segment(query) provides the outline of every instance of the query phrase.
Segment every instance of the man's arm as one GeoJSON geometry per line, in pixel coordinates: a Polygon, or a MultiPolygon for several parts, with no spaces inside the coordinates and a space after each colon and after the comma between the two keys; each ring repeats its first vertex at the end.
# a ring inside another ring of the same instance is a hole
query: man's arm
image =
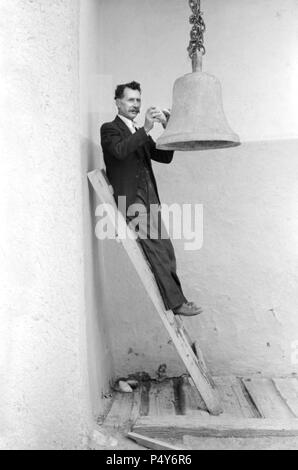
{"type": "MultiPolygon", "coordinates": [[[[168,164],[172,162],[174,153],[173,151],[158,150],[155,143],[151,137],[150,135],[151,157],[151,159],[158,162],[168,164]]],[[[162,110],[158,108],[153,108],[155,109],[155,113],[154,115],[157,120],[157,122],[161,123],[164,129],[166,129],[169,119],[171,115],[171,110],[169,109],[164,109],[162,110]]]]}
{"type": "Polygon", "coordinates": [[[149,139],[151,148],[150,149],[151,159],[160,163],[163,163],[168,164],[172,162],[174,154],[174,152],[172,151],[158,150],[154,141],[150,135],[149,139]]]}
{"type": "Polygon", "coordinates": [[[116,159],[123,160],[130,154],[136,151],[138,147],[142,146],[147,142],[149,137],[143,128],[141,128],[133,134],[131,136],[123,138],[120,131],[111,123],[105,123],[101,128],[101,143],[103,150],[108,152],[116,158],[116,159]]]}

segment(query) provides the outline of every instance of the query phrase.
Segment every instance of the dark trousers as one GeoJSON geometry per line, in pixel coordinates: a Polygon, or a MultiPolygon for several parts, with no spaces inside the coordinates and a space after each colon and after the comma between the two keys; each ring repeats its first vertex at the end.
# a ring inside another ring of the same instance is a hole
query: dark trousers
{"type": "Polygon", "coordinates": [[[138,242],[142,249],[144,254],[150,265],[158,286],[165,305],[166,310],[171,310],[187,302],[182,290],[181,284],[177,275],[176,268],[176,260],[173,246],[162,220],[160,210],[156,210],[150,211],[150,217],[148,216],[149,210],[144,204],[143,200],[137,198],[135,209],[131,212],[139,214],[137,216],[131,215],[127,215],[127,222],[130,227],[132,222],[134,231],[138,232],[138,242]]]}

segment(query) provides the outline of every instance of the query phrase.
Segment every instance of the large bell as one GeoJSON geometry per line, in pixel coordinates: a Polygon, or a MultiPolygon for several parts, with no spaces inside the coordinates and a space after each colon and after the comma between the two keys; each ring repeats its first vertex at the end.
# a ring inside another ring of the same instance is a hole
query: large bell
{"type": "Polygon", "coordinates": [[[221,87],[219,80],[215,77],[202,71],[195,71],[177,79],[174,85],[173,98],[172,113],[165,131],[157,141],[157,148],[163,150],[186,151],[202,150],[232,147],[240,145],[239,136],[233,132],[228,123],[223,110],[221,87]]]}

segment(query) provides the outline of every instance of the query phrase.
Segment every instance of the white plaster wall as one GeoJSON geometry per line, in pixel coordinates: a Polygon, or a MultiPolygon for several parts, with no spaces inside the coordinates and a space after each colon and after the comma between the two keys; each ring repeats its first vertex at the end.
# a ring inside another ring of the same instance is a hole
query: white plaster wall
{"type": "MultiPolygon", "coordinates": [[[[204,61],[204,69],[217,76],[222,82],[225,110],[231,125],[245,143],[241,148],[201,153],[177,153],[171,166],[154,165],[163,202],[200,203],[204,205],[204,246],[199,252],[185,252],[181,241],[175,242],[179,271],[187,296],[203,306],[206,313],[200,318],[188,320],[193,336],[198,338],[213,373],[239,373],[288,374],[297,371],[297,366],[291,362],[291,343],[298,339],[297,292],[297,206],[298,191],[296,181],[298,172],[297,145],[297,34],[298,0],[247,0],[240,2],[236,0],[209,0],[202,3],[207,25],[206,41],[207,55],[204,61]]],[[[99,117],[103,121],[114,117],[113,91],[116,84],[134,79],[142,83],[144,111],[151,104],[167,106],[171,103],[172,85],[176,78],[191,70],[186,50],[190,28],[188,24],[189,8],[186,0],[125,0],[102,0],[101,4],[102,64],[100,87],[104,84],[106,92],[98,101],[99,117]]],[[[154,375],[160,363],[167,362],[170,373],[177,374],[184,370],[126,256],[121,247],[111,241],[105,243],[105,292],[109,296],[108,315],[116,374],[121,375],[134,371],[144,370],[154,375]]]]}
{"type": "MultiPolygon", "coordinates": [[[[297,138],[298,74],[298,65],[295,59],[298,47],[297,20],[298,0],[243,0],[240,5],[239,0],[206,0],[201,2],[207,29],[205,36],[206,55],[203,64],[203,69],[219,78],[222,84],[225,109],[231,126],[239,132],[243,141],[297,138]]],[[[172,86],[176,78],[191,71],[191,65],[186,50],[189,40],[190,26],[188,22],[190,11],[187,0],[124,0],[101,0],[102,7],[103,47],[103,73],[114,85],[119,82],[129,80],[133,77],[143,85],[144,97],[144,109],[152,103],[168,106],[172,98],[172,86]]],[[[113,114],[113,101],[108,102],[107,93],[111,90],[107,87],[104,101],[105,113],[113,114]]]]}
{"type": "Polygon", "coordinates": [[[93,169],[101,166],[101,154],[98,144],[99,122],[99,114],[97,109],[94,105],[99,98],[101,87],[95,86],[101,73],[101,53],[102,44],[100,19],[101,11],[101,3],[97,0],[81,0],[80,5],[80,47],[79,51],[80,67],[80,153],[83,181],[83,212],[85,267],[85,284],[86,300],[89,371],[91,396],[93,413],[95,417],[104,412],[102,396],[109,393],[110,379],[112,375],[112,357],[109,345],[109,332],[107,328],[105,315],[107,310],[105,304],[103,253],[103,246],[97,242],[94,232],[96,200],[93,188],[88,184],[87,173],[93,169]]]}
{"type": "Polygon", "coordinates": [[[199,340],[214,373],[238,373],[288,374],[298,371],[298,365],[292,363],[292,344],[297,341],[298,323],[297,311],[298,303],[297,285],[298,281],[298,225],[297,210],[298,140],[284,141],[256,143],[245,143],[238,149],[211,152],[207,157],[203,153],[190,155],[181,165],[177,157],[168,174],[160,175],[160,185],[166,202],[170,203],[173,198],[179,203],[202,203],[204,207],[204,243],[201,251],[184,251],[184,241],[175,241],[182,281],[190,298],[199,300],[206,313],[199,319],[188,319],[190,330],[199,340]],[[176,182],[174,195],[168,188],[169,179],[176,182]],[[187,186],[177,182],[181,181],[188,181],[187,186]]]}
{"type": "Polygon", "coordinates": [[[86,322],[88,307],[86,301],[84,244],[82,200],[84,175],[81,168],[79,133],[79,2],[75,0],[0,0],[0,47],[1,51],[0,78],[0,133],[1,137],[0,206],[1,215],[0,236],[0,283],[1,287],[0,336],[0,447],[4,449],[69,449],[84,448],[92,417],[89,385],[86,322]]]}

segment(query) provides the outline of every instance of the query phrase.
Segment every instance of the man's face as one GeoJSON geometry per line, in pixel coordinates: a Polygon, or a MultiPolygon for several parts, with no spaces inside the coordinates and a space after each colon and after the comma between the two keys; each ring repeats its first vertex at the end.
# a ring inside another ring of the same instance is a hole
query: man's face
{"type": "Polygon", "coordinates": [[[118,108],[119,114],[133,121],[140,112],[141,102],[141,93],[137,90],[133,90],[129,88],[125,88],[122,99],[117,99],[116,102],[118,108]]]}

